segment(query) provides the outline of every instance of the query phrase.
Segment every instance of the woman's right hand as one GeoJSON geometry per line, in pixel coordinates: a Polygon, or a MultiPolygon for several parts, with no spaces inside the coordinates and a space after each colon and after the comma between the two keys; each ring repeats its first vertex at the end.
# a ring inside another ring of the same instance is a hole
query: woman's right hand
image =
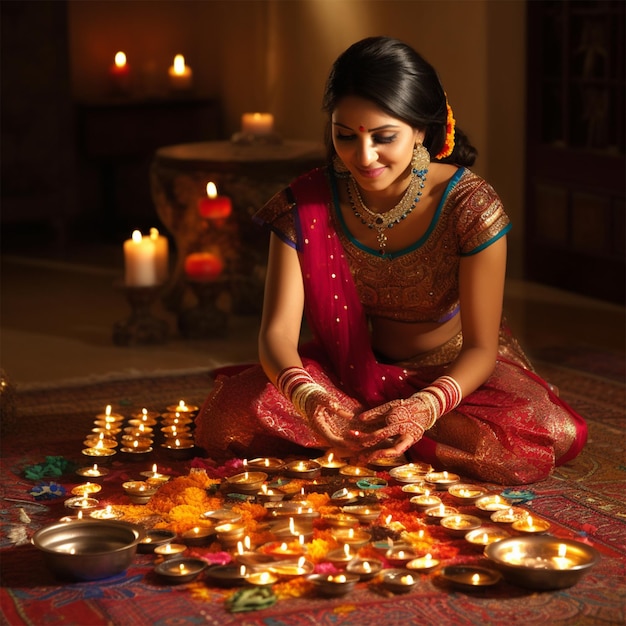
{"type": "Polygon", "coordinates": [[[358,407],[351,409],[346,408],[329,393],[321,388],[308,395],[304,406],[306,415],[312,427],[334,447],[356,449],[357,443],[345,437],[346,432],[360,409],[358,407]]]}

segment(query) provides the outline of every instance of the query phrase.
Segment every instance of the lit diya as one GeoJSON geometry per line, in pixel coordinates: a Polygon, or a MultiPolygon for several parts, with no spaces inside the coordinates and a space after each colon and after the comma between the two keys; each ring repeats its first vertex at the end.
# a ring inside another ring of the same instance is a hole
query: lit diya
{"type": "Polygon", "coordinates": [[[408,570],[418,572],[424,573],[428,572],[438,566],[440,562],[438,559],[432,557],[432,553],[427,553],[426,555],[414,558],[407,562],[405,566],[408,570]]]}
{"type": "Polygon", "coordinates": [[[468,532],[480,528],[482,524],[481,519],[475,516],[466,514],[456,514],[444,517],[440,521],[441,526],[445,528],[451,536],[464,536],[468,532]]]}
{"type": "Polygon", "coordinates": [[[86,496],[76,496],[72,498],[67,499],[64,503],[65,507],[76,510],[81,510],[81,511],[93,509],[99,505],[99,501],[95,498],[91,498],[85,495],[86,496]]]}
{"type": "Polygon", "coordinates": [[[521,519],[515,520],[512,524],[512,528],[517,531],[532,534],[538,534],[547,532],[551,525],[546,520],[533,518],[530,514],[521,519]]]}
{"type": "Polygon", "coordinates": [[[420,482],[424,480],[425,475],[432,471],[432,466],[425,463],[414,462],[402,465],[391,469],[389,473],[396,481],[403,483],[411,483],[420,482]]]}
{"type": "Polygon", "coordinates": [[[78,475],[92,480],[96,480],[104,478],[105,476],[109,474],[109,469],[100,467],[99,467],[97,463],[92,466],[80,468],[76,471],[78,475]]]}
{"type": "Polygon", "coordinates": [[[101,491],[102,486],[96,483],[88,482],[75,486],[71,491],[72,494],[78,496],[83,496],[97,493],[101,491]]]}
{"type": "Polygon", "coordinates": [[[272,572],[266,571],[257,571],[249,574],[245,580],[245,582],[251,585],[261,587],[268,586],[272,585],[278,581],[278,576],[272,572]]]}
{"type": "Polygon", "coordinates": [[[101,421],[114,423],[116,422],[120,422],[124,420],[124,416],[118,413],[112,412],[112,405],[106,405],[105,412],[96,416],[96,420],[101,421]]]}
{"type": "Polygon", "coordinates": [[[189,546],[203,546],[208,544],[216,535],[216,531],[214,527],[207,527],[205,526],[201,527],[197,526],[182,533],[182,539],[185,544],[189,546]]]}
{"type": "Polygon", "coordinates": [[[345,465],[339,469],[339,474],[348,478],[357,480],[366,477],[375,477],[377,473],[373,469],[361,466],[345,465]]]}
{"type": "Polygon", "coordinates": [[[318,477],[321,473],[321,466],[316,460],[299,460],[288,463],[285,467],[286,474],[292,478],[311,479],[318,477]]]}
{"type": "Polygon", "coordinates": [[[122,484],[123,489],[133,504],[146,504],[156,492],[157,488],[148,484],[146,481],[127,481],[122,484]]]}
{"type": "Polygon", "coordinates": [[[235,524],[241,520],[241,514],[238,513],[230,509],[217,509],[204,512],[201,516],[202,519],[206,519],[224,523],[229,522],[235,524]]]}
{"type": "Polygon", "coordinates": [[[508,582],[532,589],[562,589],[574,585],[583,574],[599,562],[601,556],[593,547],[581,542],[544,535],[528,535],[520,537],[513,537],[491,544],[485,548],[485,556],[497,565],[508,582]]]}
{"type": "Polygon", "coordinates": [[[107,505],[104,509],[100,509],[92,510],[89,515],[92,519],[107,520],[111,520],[120,519],[124,515],[118,510],[113,508],[112,505],[107,505]]]}
{"type": "Polygon", "coordinates": [[[190,582],[196,578],[199,574],[207,568],[207,563],[201,559],[197,558],[183,557],[168,559],[159,564],[155,568],[155,572],[167,580],[170,584],[178,584],[190,582]]]}
{"type": "Polygon", "coordinates": [[[251,472],[247,471],[228,477],[226,481],[228,485],[237,491],[249,493],[258,492],[268,477],[268,473],[255,471],[251,472]]]}
{"type": "Polygon", "coordinates": [[[195,447],[195,442],[191,439],[185,439],[177,438],[172,441],[169,440],[160,445],[167,450],[169,457],[178,460],[184,460],[190,458],[194,455],[195,447]]]}
{"type": "Polygon", "coordinates": [[[110,457],[116,454],[116,450],[113,448],[106,448],[100,440],[95,446],[84,448],[81,453],[85,456],[93,458],[98,458],[98,462],[101,463],[106,461],[108,457],[110,457]]]}
{"type": "Polygon", "coordinates": [[[170,476],[165,474],[159,473],[157,470],[157,465],[153,464],[151,471],[144,471],[139,473],[146,478],[146,482],[150,485],[158,486],[165,483],[169,481],[170,476]]]}
{"type": "Polygon", "coordinates": [[[502,576],[499,572],[493,569],[489,568],[471,565],[448,565],[439,570],[440,577],[454,586],[470,590],[478,589],[492,586],[496,584],[501,580],[502,576]]]}
{"type": "Polygon", "coordinates": [[[473,504],[480,498],[486,494],[485,490],[478,486],[470,484],[457,483],[452,485],[448,488],[448,492],[458,505],[468,505],[473,504]]]}
{"type": "Polygon", "coordinates": [[[371,539],[371,533],[364,530],[352,528],[338,528],[331,531],[333,538],[338,542],[342,544],[347,544],[355,548],[358,548],[366,545],[371,539]]]}
{"type": "Polygon", "coordinates": [[[354,588],[355,584],[359,581],[359,576],[355,573],[346,573],[336,574],[314,574],[308,577],[308,580],[313,583],[319,594],[329,597],[339,597],[345,595],[354,588]]]}
{"type": "Polygon", "coordinates": [[[379,574],[382,568],[382,563],[380,560],[371,558],[366,559],[364,558],[354,558],[346,566],[346,572],[353,574],[357,574],[361,580],[369,580],[379,574]]]}
{"type": "Polygon", "coordinates": [[[198,411],[199,407],[194,405],[190,405],[186,404],[184,400],[180,400],[178,405],[171,405],[166,407],[168,412],[189,413],[194,413],[198,411]]]}
{"type": "Polygon", "coordinates": [[[510,533],[500,527],[494,527],[482,527],[468,532],[465,536],[466,541],[471,544],[483,547],[506,538],[510,537],[510,533]]]}
{"type": "Polygon", "coordinates": [[[265,472],[269,474],[275,474],[284,468],[284,461],[278,458],[272,457],[259,457],[249,460],[244,460],[244,465],[248,470],[265,472]]]}
{"type": "Polygon", "coordinates": [[[502,496],[495,494],[483,496],[477,499],[474,504],[480,510],[490,514],[496,511],[507,509],[511,506],[511,502],[502,496]]]}
{"type": "Polygon", "coordinates": [[[516,521],[521,520],[528,516],[528,511],[519,507],[509,507],[509,508],[496,511],[491,514],[490,518],[493,522],[507,524],[511,524],[516,521]]]}
{"type": "Polygon", "coordinates": [[[153,553],[158,546],[163,546],[172,542],[176,537],[175,533],[164,529],[151,529],[146,531],[143,537],[138,544],[137,548],[139,553],[153,553]]]}
{"type": "Polygon", "coordinates": [[[368,466],[378,471],[388,471],[392,468],[400,466],[406,463],[406,459],[403,455],[401,456],[380,456],[375,458],[368,461],[368,466]]]}
{"type": "Polygon", "coordinates": [[[410,571],[403,569],[390,569],[382,571],[382,583],[385,588],[394,593],[406,593],[412,590],[419,580],[413,576],[410,571]]]}
{"type": "Polygon", "coordinates": [[[428,509],[442,504],[442,500],[437,496],[432,494],[427,490],[425,493],[411,497],[410,502],[413,508],[419,511],[424,512],[428,509]]]}
{"type": "Polygon", "coordinates": [[[283,500],[285,496],[285,492],[277,488],[269,488],[267,484],[261,484],[261,489],[255,495],[256,499],[259,503],[274,502],[278,502],[283,500]]]}
{"type": "Polygon", "coordinates": [[[346,466],[347,462],[336,456],[334,452],[329,451],[325,456],[315,459],[317,463],[319,463],[321,467],[321,473],[325,475],[333,475],[339,473],[340,469],[346,466]]]}
{"type": "Polygon", "coordinates": [[[451,485],[460,482],[460,475],[446,471],[440,472],[431,472],[425,475],[424,479],[427,484],[430,484],[438,490],[448,490],[451,485]]]}
{"type": "Polygon", "coordinates": [[[394,545],[387,550],[385,557],[390,564],[395,567],[401,567],[418,556],[412,548],[399,545],[394,545]]]}
{"type": "Polygon", "coordinates": [[[427,493],[425,492],[431,493],[432,487],[426,485],[423,481],[414,483],[410,483],[403,485],[401,489],[403,493],[409,494],[410,496],[421,495],[427,493]]]}
{"type": "Polygon", "coordinates": [[[348,544],[344,544],[343,549],[335,549],[328,552],[326,556],[326,559],[338,568],[345,568],[349,562],[357,556],[356,551],[348,544]]]}
{"type": "Polygon", "coordinates": [[[267,566],[268,571],[276,575],[282,579],[289,579],[310,574],[314,571],[314,567],[313,563],[307,560],[304,556],[301,556],[296,559],[293,558],[276,561],[267,566]]]}
{"type": "Polygon", "coordinates": [[[343,512],[355,517],[362,523],[372,523],[376,521],[382,512],[382,508],[378,505],[350,505],[342,507],[343,512]]]}
{"type": "Polygon", "coordinates": [[[187,546],[183,544],[167,542],[161,545],[157,545],[153,550],[155,554],[161,556],[165,559],[171,559],[179,557],[187,551],[187,546]]]}
{"type": "Polygon", "coordinates": [[[445,517],[458,514],[459,512],[456,508],[447,506],[442,503],[440,505],[426,509],[424,513],[426,521],[430,523],[438,523],[445,517]]]}
{"type": "Polygon", "coordinates": [[[344,487],[334,492],[331,496],[331,503],[341,505],[351,504],[357,501],[361,494],[361,492],[355,489],[351,489],[344,487]]]}

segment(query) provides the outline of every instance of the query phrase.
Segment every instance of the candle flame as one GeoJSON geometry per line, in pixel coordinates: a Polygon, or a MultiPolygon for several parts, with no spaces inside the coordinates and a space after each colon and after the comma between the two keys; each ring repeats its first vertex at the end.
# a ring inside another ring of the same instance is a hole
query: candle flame
{"type": "Polygon", "coordinates": [[[305,564],[306,560],[304,556],[301,556],[298,560],[298,566],[299,568],[303,568],[305,564]]]}
{"type": "Polygon", "coordinates": [[[350,557],[351,555],[350,547],[349,544],[344,544],[344,553],[346,557],[350,557]]]}
{"type": "Polygon", "coordinates": [[[120,51],[115,54],[115,65],[119,68],[121,68],[125,66],[127,61],[127,58],[125,53],[121,51],[120,51]]]}
{"type": "Polygon", "coordinates": [[[566,544],[559,544],[558,547],[558,557],[562,558],[566,556],[567,551],[567,547],[566,544]]]}
{"type": "MultiPolygon", "coordinates": [[[[132,233],[132,239],[133,243],[138,244],[142,243],[142,235],[140,231],[135,229],[132,233]]],[[[110,413],[110,404],[107,408],[108,413],[106,414],[109,415],[110,413]]]]}
{"type": "Polygon", "coordinates": [[[184,74],[185,70],[185,60],[182,54],[175,55],[173,64],[174,68],[174,73],[178,75],[184,74]]]}
{"type": "Polygon", "coordinates": [[[362,569],[363,567],[364,572],[369,573],[371,572],[371,566],[369,562],[368,561],[364,561],[362,564],[362,569]]]}
{"type": "Polygon", "coordinates": [[[217,190],[216,186],[213,182],[209,182],[206,187],[207,195],[210,199],[213,199],[217,197],[217,190]]]}
{"type": "MultiPolygon", "coordinates": [[[[159,232],[157,228],[151,227],[149,233],[150,239],[154,241],[158,240],[159,234],[159,232]]],[[[145,413],[145,408],[144,411],[145,413]]]]}
{"type": "Polygon", "coordinates": [[[472,584],[478,584],[480,581],[480,576],[478,573],[474,573],[472,577],[472,584]]]}

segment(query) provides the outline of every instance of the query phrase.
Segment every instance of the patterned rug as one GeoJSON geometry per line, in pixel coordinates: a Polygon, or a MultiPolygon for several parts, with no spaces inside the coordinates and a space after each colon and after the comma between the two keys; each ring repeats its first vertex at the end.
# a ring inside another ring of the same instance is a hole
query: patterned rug
{"type": "MultiPolygon", "coordinates": [[[[98,383],[87,386],[17,393],[3,408],[3,428],[0,484],[2,536],[0,546],[1,583],[0,600],[2,624],[32,626],[66,624],[82,626],[119,625],[238,624],[272,626],[328,625],[339,626],[398,625],[499,625],[504,623],[573,625],[625,623],[626,530],[625,391],[620,355],[584,358],[553,351],[554,362],[538,361],[538,371],[559,388],[562,396],[589,421],[589,443],[577,460],[557,470],[549,479],[528,487],[535,497],[524,505],[534,514],[550,522],[553,535],[589,542],[602,554],[600,563],[569,589],[543,592],[527,590],[504,582],[484,591],[465,591],[447,586],[436,575],[422,575],[411,593],[384,597],[362,582],[345,598],[327,599],[312,595],[281,600],[270,608],[243,614],[228,613],[224,600],[233,592],[196,582],[177,586],[164,585],[154,573],[154,556],[138,554],[127,572],[104,580],[84,583],[69,583],[57,580],[42,564],[41,555],[26,541],[36,529],[64,515],[63,501],[35,501],[29,493],[35,483],[24,476],[24,469],[53,455],[79,461],[82,437],[90,429],[95,415],[109,405],[125,415],[143,407],[162,410],[182,399],[188,404],[201,404],[211,386],[210,372],[98,383]]],[[[444,539],[458,562],[481,562],[481,554],[462,539],[444,539]]],[[[113,465],[115,480],[137,474],[138,470],[121,463],[113,465]]],[[[69,490],[77,481],[73,475],[64,475],[56,479],[69,490]]],[[[189,462],[171,462],[174,473],[186,473],[189,462]]]]}

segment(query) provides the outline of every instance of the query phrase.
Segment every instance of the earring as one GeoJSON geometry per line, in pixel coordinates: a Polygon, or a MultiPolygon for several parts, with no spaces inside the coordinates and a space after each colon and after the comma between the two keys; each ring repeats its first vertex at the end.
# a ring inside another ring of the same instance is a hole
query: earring
{"type": "Polygon", "coordinates": [[[424,172],[428,170],[428,167],[431,161],[429,152],[420,141],[420,143],[414,146],[411,164],[413,174],[416,175],[420,172],[424,172]]]}
{"type": "Polygon", "coordinates": [[[350,172],[342,160],[336,154],[332,160],[332,167],[335,173],[338,178],[346,178],[350,176],[350,172]]]}

